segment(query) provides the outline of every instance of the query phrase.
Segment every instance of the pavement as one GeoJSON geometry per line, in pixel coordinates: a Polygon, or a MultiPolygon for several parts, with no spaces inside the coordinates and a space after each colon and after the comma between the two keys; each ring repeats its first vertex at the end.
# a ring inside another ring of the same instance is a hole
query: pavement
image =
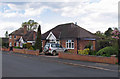
{"type": "Polygon", "coordinates": [[[58,58],[58,56],[44,55],[35,56],[33,55],[28,55],[16,53],[10,52],[3,52],[3,76],[6,77],[118,77],[118,65],[109,64],[99,63],[89,62],[73,60],[61,59],[58,58]]]}

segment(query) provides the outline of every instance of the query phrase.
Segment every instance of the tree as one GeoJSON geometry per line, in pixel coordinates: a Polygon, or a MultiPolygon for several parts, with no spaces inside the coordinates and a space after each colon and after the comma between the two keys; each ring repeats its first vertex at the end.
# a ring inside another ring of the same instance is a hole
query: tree
{"type": "Polygon", "coordinates": [[[35,43],[35,49],[39,49],[39,52],[42,52],[42,48],[41,35],[41,26],[39,24],[37,32],[37,37],[35,43]]]}
{"type": "Polygon", "coordinates": [[[112,30],[113,32],[112,28],[108,28],[108,29],[106,32],[105,30],[105,34],[107,37],[112,36],[112,30]]]}
{"type": "Polygon", "coordinates": [[[6,31],[5,36],[7,39],[8,37],[8,31],[6,31]]]}
{"type": "Polygon", "coordinates": [[[22,23],[22,27],[24,27],[24,25],[27,25],[27,30],[36,30],[37,28],[38,23],[36,22],[33,21],[35,20],[29,20],[28,22],[24,22],[22,23]]]}

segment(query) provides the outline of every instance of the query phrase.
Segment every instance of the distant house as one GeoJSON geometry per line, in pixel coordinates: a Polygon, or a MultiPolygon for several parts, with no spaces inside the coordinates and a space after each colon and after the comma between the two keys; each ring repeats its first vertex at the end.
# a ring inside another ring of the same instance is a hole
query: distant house
{"type": "Polygon", "coordinates": [[[77,53],[77,50],[83,50],[87,44],[91,41],[93,45],[93,50],[95,50],[96,36],[92,33],[75,24],[73,23],[66,23],[68,24],[64,24],[58,25],[52,29],[43,34],[42,35],[42,43],[44,48],[45,43],[50,42],[58,43],[62,45],[62,46],[66,48],[70,51],[75,52],[73,53],[77,53]]]}
{"type": "Polygon", "coordinates": [[[25,27],[22,27],[17,30],[16,30],[9,34],[9,47],[15,47],[13,46],[21,47],[22,48],[24,43],[32,43],[30,44],[34,45],[36,36],[36,32],[34,31],[29,31],[27,30],[27,26],[23,26],[25,27]]]}

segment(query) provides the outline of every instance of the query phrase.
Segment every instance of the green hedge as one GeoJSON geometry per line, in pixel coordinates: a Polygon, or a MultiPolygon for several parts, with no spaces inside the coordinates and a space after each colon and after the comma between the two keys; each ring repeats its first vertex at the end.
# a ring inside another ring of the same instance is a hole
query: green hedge
{"type": "Polygon", "coordinates": [[[13,47],[17,49],[21,49],[21,47],[13,47]]]}
{"type": "Polygon", "coordinates": [[[108,47],[106,47],[98,51],[96,54],[97,55],[110,57],[112,55],[118,55],[118,49],[114,47],[110,46],[108,47]]]}

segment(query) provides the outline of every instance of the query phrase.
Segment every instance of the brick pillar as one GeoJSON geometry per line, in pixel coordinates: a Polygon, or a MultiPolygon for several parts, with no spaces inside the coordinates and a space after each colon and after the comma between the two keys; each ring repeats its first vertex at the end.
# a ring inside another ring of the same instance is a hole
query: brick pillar
{"type": "Polygon", "coordinates": [[[43,43],[42,48],[43,51],[46,41],[47,40],[42,40],[42,45],[43,43]]]}
{"type": "Polygon", "coordinates": [[[93,41],[93,50],[97,49],[95,47],[96,41],[93,41]]]}
{"type": "Polygon", "coordinates": [[[77,54],[78,49],[77,51],[78,46],[77,48],[78,45],[77,40],[74,40],[74,53],[77,54]]]}

